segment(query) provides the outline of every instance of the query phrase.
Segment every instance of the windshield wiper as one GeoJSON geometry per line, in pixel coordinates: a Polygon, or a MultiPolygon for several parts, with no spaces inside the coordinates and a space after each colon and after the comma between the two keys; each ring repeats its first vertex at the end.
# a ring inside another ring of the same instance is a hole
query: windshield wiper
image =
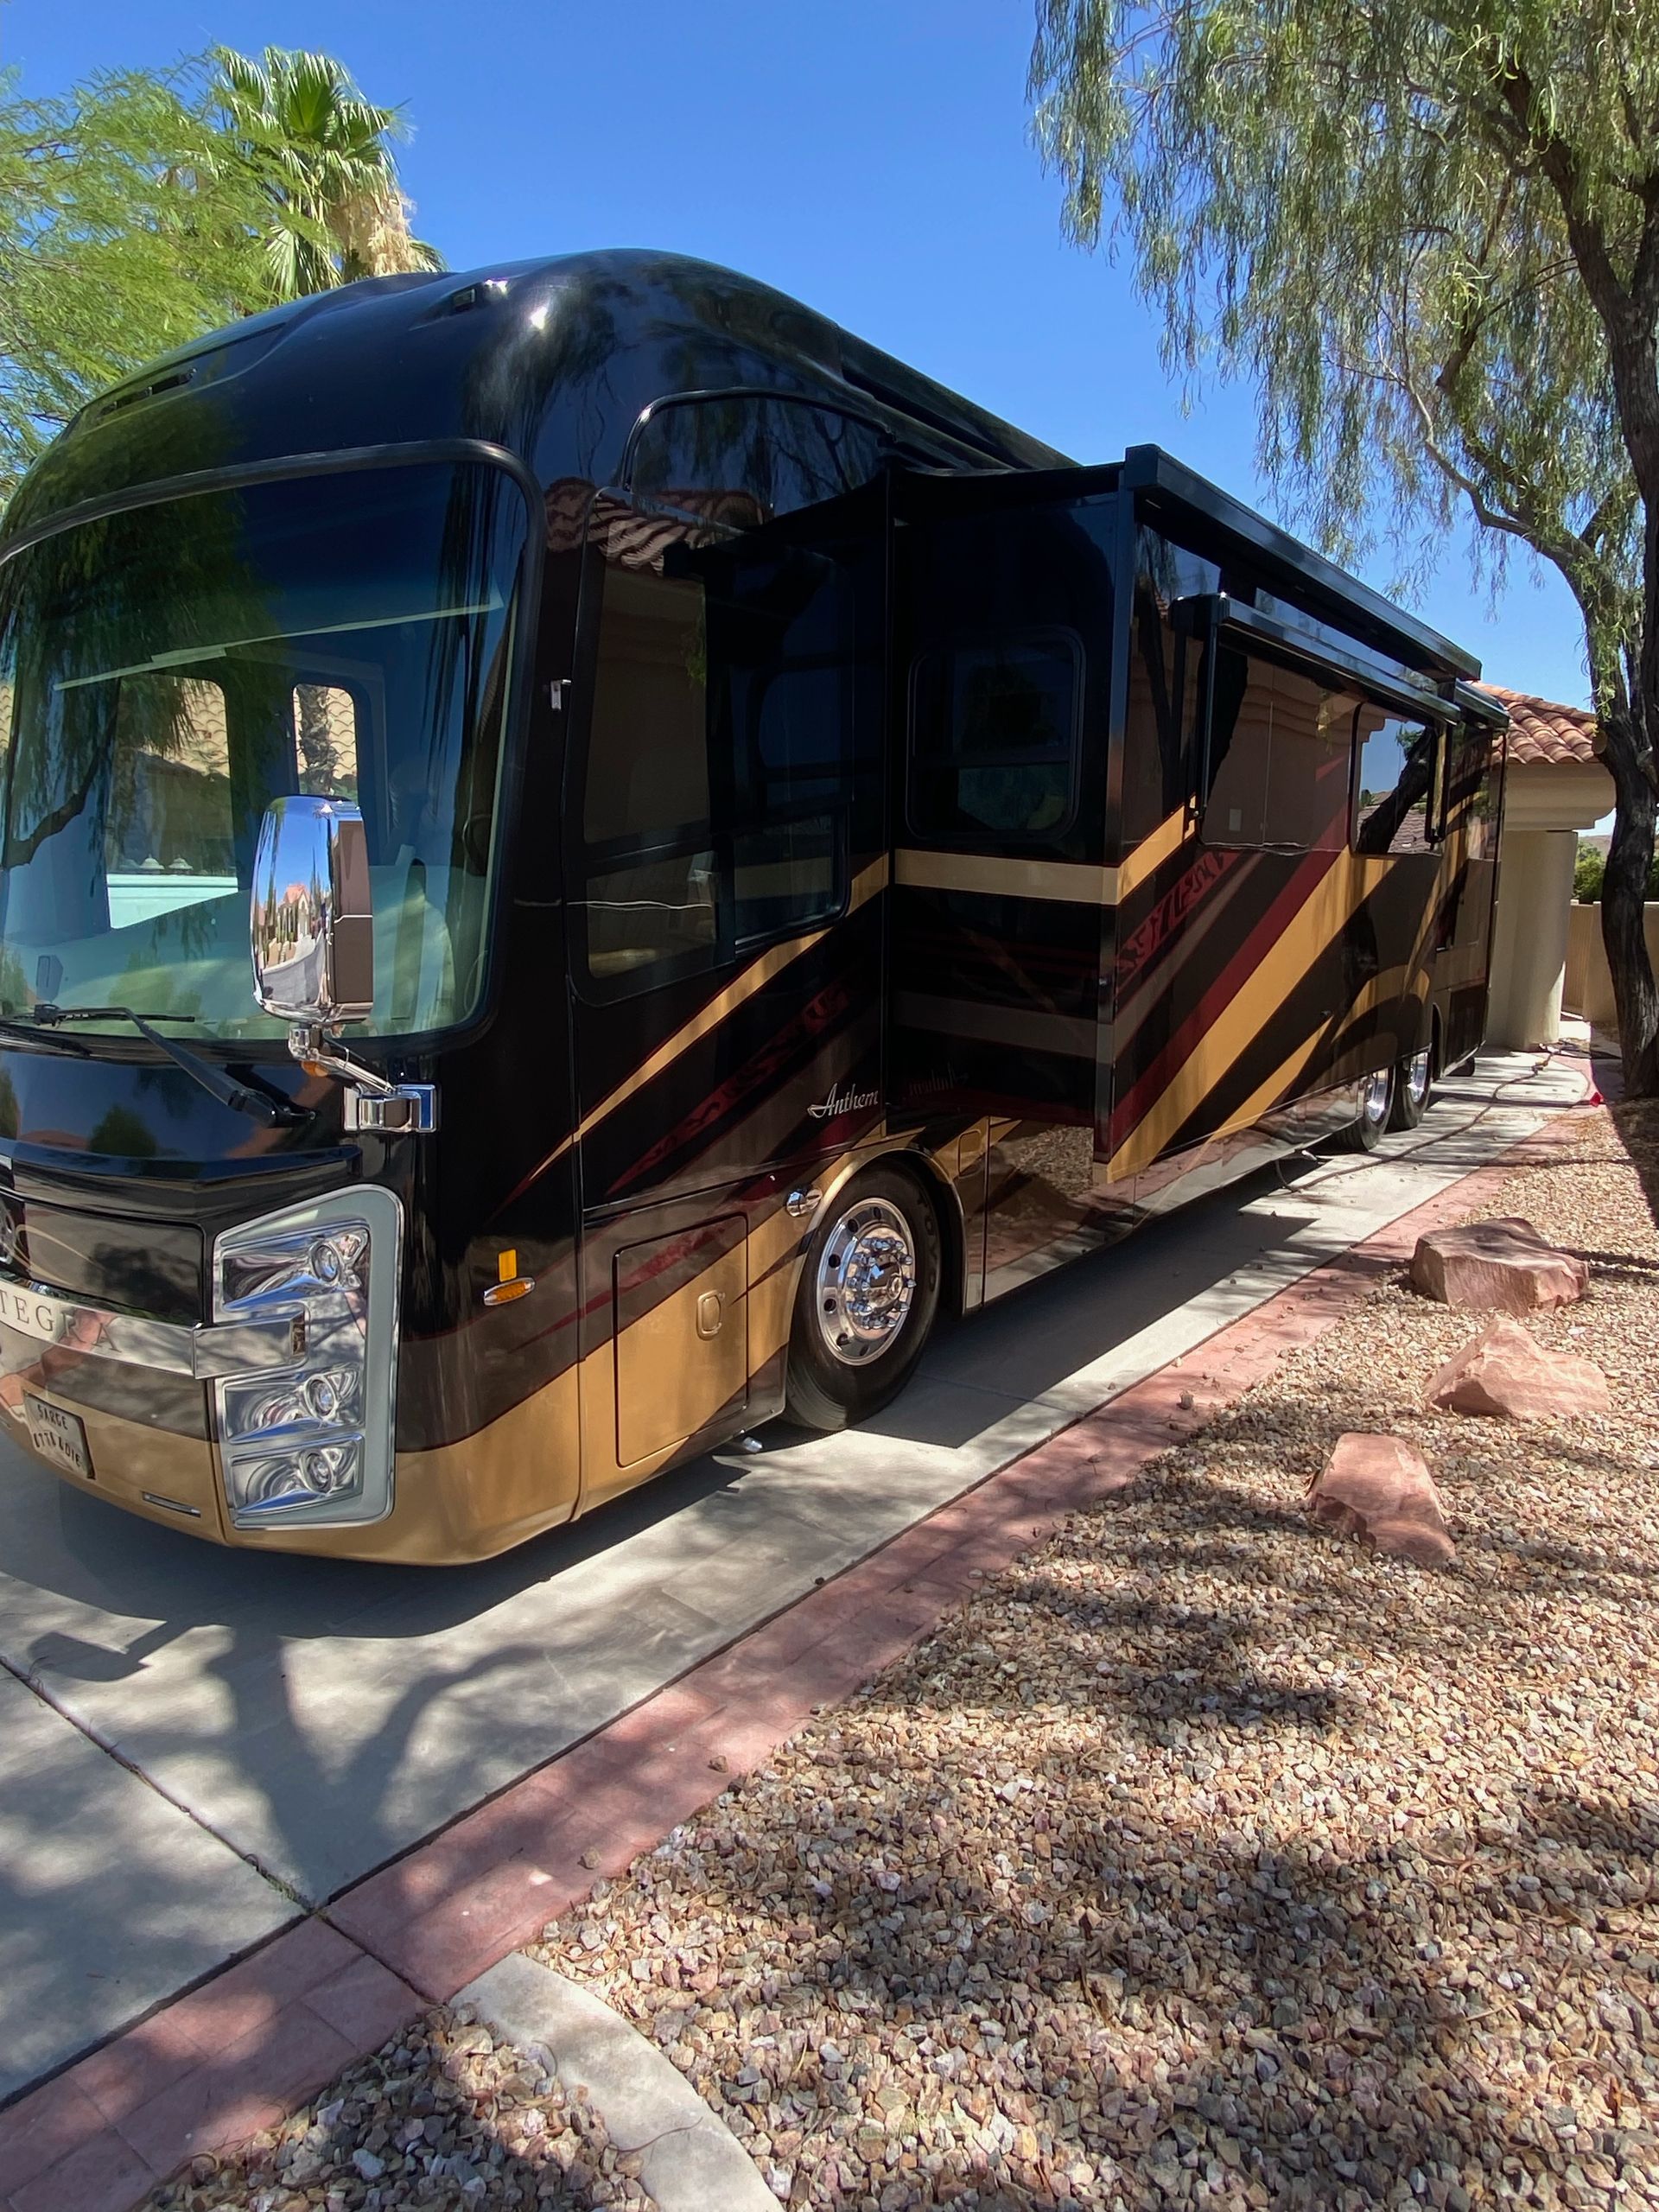
{"type": "Polygon", "coordinates": [[[63,1007],[46,1001],[31,1007],[31,1020],[49,1031],[65,1023],[105,1020],[124,1020],[132,1024],[141,1036],[221,1103],[273,1127],[310,1119],[309,1111],[238,1084],[227,1071],[190,1051],[187,1046],[152,1026],[157,1020],[194,1022],[195,1015],[171,1013],[145,1015],[123,1006],[63,1007]]]}
{"type": "Polygon", "coordinates": [[[0,1018],[0,1036],[10,1037],[83,1058],[90,1057],[89,1048],[67,1038],[53,1035],[35,1022],[12,1018],[0,1018]]]}

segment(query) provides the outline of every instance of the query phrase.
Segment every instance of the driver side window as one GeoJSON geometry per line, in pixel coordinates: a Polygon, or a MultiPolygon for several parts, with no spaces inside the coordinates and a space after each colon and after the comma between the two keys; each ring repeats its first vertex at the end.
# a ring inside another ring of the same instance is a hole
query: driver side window
{"type": "Polygon", "coordinates": [[[626,508],[600,495],[589,531],[590,577],[600,599],[581,806],[576,903],[586,981],[596,998],[630,995],[696,972],[830,918],[845,905],[846,823],[852,793],[852,592],[846,571],[825,557],[756,532],[732,532],[677,511],[626,508]]]}

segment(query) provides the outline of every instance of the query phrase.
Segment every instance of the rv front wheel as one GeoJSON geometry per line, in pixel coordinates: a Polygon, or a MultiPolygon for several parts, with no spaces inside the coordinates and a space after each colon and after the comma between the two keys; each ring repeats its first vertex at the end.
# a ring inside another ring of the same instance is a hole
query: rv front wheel
{"type": "Polygon", "coordinates": [[[837,1430],[868,1417],[897,1394],[918,1360],[938,1306],[941,1276],[941,1237],[931,1203],[908,1175],[879,1166],[858,1177],[837,1195],[810,1240],[798,1290],[787,1367],[787,1417],[810,1429],[837,1430]]]}

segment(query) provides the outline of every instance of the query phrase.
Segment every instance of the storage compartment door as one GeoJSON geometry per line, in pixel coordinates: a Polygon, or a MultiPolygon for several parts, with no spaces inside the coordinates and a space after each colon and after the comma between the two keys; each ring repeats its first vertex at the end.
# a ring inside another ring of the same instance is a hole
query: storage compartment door
{"type": "Polygon", "coordinates": [[[618,1249],[613,1255],[615,1451],[619,1470],[663,1457],[718,1420],[742,1411],[748,1400],[746,1224],[742,1215],[729,1215],[618,1249]]]}

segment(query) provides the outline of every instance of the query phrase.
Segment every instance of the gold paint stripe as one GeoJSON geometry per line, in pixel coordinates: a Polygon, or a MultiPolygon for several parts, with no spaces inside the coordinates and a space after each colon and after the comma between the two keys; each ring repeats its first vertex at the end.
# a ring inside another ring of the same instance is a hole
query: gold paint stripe
{"type": "Polygon", "coordinates": [[[1179,1129],[1270,1022],[1362,902],[1368,888],[1362,870],[1338,868],[1321,877],[1243,985],[1203,1033],[1164,1090],[1109,1160],[1107,1177],[1113,1180],[1157,1158],[1179,1129]]]}
{"type": "MultiPolygon", "coordinates": [[[[769,948],[648,1058],[547,1155],[535,1173],[539,1175],[664,1070],[828,934],[830,925],[769,948]]],[[[844,919],[887,886],[888,861],[883,855],[860,872],[852,887],[844,919]]]]}
{"type": "MultiPolygon", "coordinates": [[[[1294,1051],[1268,1080],[1258,1087],[1216,1135],[1227,1135],[1249,1126],[1286,1098],[1291,1086],[1330,1031],[1328,1024],[1294,1051]]],[[[1419,971],[1423,938],[1421,935],[1410,963],[1380,971],[1363,988],[1341,1017],[1341,1025],[1346,1025],[1389,998],[1402,997],[1412,976],[1419,971]]]]}
{"type": "Polygon", "coordinates": [[[1190,827],[1185,806],[1175,810],[1117,866],[1016,858],[938,849],[899,849],[894,854],[894,880],[898,884],[928,889],[1017,897],[1066,903],[1118,905],[1185,842],[1190,827]]]}
{"type": "Polygon", "coordinates": [[[900,885],[928,889],[1018,897],[1048,901],[1093,904],[1116,902],[1118,871],[1110,867],[1043,860],[1014,859],[963,852],[899,849],[894,854],[894,880],[900,885]]]}
{"type": "Polygon", "coordinates": [[[1133,849],[1116,871],[1116,899],[1121,904],[1185,842],[1189,827],[1187,810],[1185,804],[1172,812],[1158,828],[1133,849]]]}

